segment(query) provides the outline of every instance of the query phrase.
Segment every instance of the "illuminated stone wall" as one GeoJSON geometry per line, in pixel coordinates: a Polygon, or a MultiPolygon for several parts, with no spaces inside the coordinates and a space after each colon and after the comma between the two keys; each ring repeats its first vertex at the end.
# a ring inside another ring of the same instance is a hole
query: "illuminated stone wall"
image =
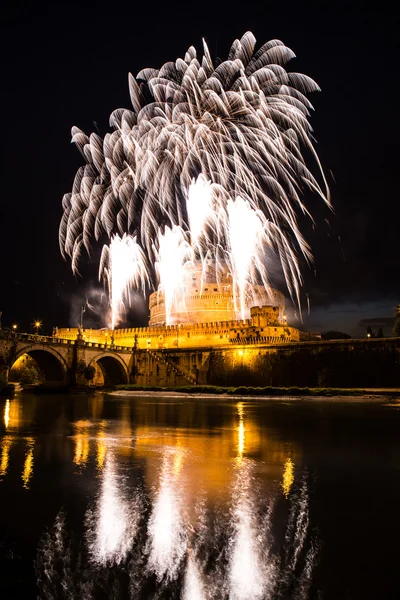
{"type": "MultiPolygon", "coordinates": [[[[208,268],[204,274],[201,265],[186,270],[181,289],[176,295],[176,299],[170,315],[170,323],[177,324],[189,324],[225,321],[232,321],[238,318],[238,307],[235,307],[232,280],[225,267],[221,267],[222,271],[217,276],[214,261],[209,261],[208,268]]],[[[285,302],[284,295],[277,290],[270,289],[268,293],[262,285],[253,285],[249,287],[246,299],[246,312],[245,317],[250,317],[251,307],[255,305],[264,306],[273,306],[277,308],[275,317],[277,324],[284,325],[285,313],[285,302]]],[[[149,297],[150,326],[164,326],[166,322],[165,299],[162,291],[156,291],[149,297]]]]}
{"type": "MultiPolygon", "coordinates": [[[[88,342],[110,345],[135,347],[142,349],[213,347],[238,343],[242,341],[246,343],[282,343],[300,340],[300,332],[294,328],[277,323],[277,314],[279,310],[275,307],[263,307],[257,309],[254,314],[254,318],[243,321],[230,321],[208,322],[193,324],[180,324],[167,326],[118,329],[114,331],[105,329],[97,330],[83,329],[83,339],[88,342]]],[[[76,340],[78,333],[78,328],[59,328],[55,333],[58,338],[76,340]]]]}
{"type": "Polygon", "coordinates": [[[219,386],[334,387],[397,387],[400,380],[400,337],[386,340],[357,340],[314,342],[304,342],[296,344],[258,345],[239,345],[228,348],[164,350],[152,351],[138,351],[135,356],[136,370],[135,382],[140,385],[154,385],[168,387],[186,385],[190,383],[209,384],[219,386]]]}

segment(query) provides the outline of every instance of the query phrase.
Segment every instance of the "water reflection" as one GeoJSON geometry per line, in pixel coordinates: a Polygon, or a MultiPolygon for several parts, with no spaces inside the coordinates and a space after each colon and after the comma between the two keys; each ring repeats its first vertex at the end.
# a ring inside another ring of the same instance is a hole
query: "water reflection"
{"type": "Polygon", "coordinates": [[[38,549],[37,564],[38,586],[44,598],[69,597],[97,598],[99,592],[113,589],[112,581],[118,581],[117,592],[110,595],[115,598],[179,598],[183,600],[256,600],[286,598],[301,600],[308,598],[319,548],[310,532],[308,508],[308,488],[305,478],[301,488],[291,495],[289,516],[283,539],[275,538],[272,533],[277,497],[269,497],[267,507],[258,491],[253,463],[245,458],[237,469],[231,489],[232,499],[227,513],[200,501],[202,517],[193,523],[187,522],[179,482],[173,472],[173,456],[162,456],[159,486],[151,503],[148,519],[144,515],[145,492],[135,488],[130,499],[111,452],[107,452],[100,493],[94,509],[88,511],[86,518],[86,543],[84,547],[67,524],[69,516],[62,512],[58,514],[52,528],[44,534],[38,549]],[[130,581],[126,580],[125,573],[130,573],[130,581]],[[64,590],[60,596],[57,590],[64,590]]]}
{"type": "Polygon", "coordinates": [[[193,553],[189,552],[187,560],[187,564],[185,572],[182,596],[182,600],[205,600],[209,597],[205,590],[201,567],[197,559],[193,553]]]}
{"type": "Polygon", "coordinates": [[[281,484],[284,496],[288,498],[291,488],[294,482],[294,464],[289,456],[284,465],[283,479],[281,484]]]}
{"type": "Polygon", "coordinates": [[[75,449],[73,461],[75,465],[85,468],[88,462],[90,447],[90,441],[91,437],[89,433],[92,423],[88,420],[83,420],[81,421],[77,421],[73,424],[75,431],[74,439],[75,443],[75,449]]]}
{"type": "Polygon", "coordinates": [[[237,411],[239,416],[238,439],[238,454],[241,459],[244,451],[245,434],[244,421],[244,417],[243,402],[239,402],[237,405],[237,411]]]}
{"type": "Polygon", "coordinates": [[[8,398],[6,401],[4,412],[4,420],[5,428],[7,429],[9,425],[9,421],[10,417],[9,415],[10,411],[10,401],[8,398]]]}
{"type": "Polygon", "coordinates": [[[182,600],[261,600],[265,598],[307,598],[318,554],[318,546],[310,529],[309,506],[309,478],[304,468],[300,448],[276,435],[276,431],[258,419],[247,402],[238,402],[220,411],[211,427],[208,414],[213,408],[191,402],[181,404],[123,400],[113,404],[90,399],[68,411],[68,407],[58,411],[56,435],[40,436],[26,435],[14,438],[9,432],[26,426],[26,415],[35,416],[11,401],[4,409],[4,426],[7,408],[7,431],[0,443],[0,474],[3,478],[15,465],[26,489],[31,487],[34,467],[44,455],[47,461],[58,459],[70,473],[70,485],[81,491],[79,511],[63,499],[58,505],[53,526],[42,535],[37,557],[37,582],[41,598],[80,597],[178,598],[182,600]],[[9,459],[19,444],[19,460],[9,459]],[[67,421],[65,414],[74,414],[77,420],[67,421]],[[21,476],[21,450],[23,443],[24,455],[21,476]]]}
{"type": "Polygon", "coordinates": [[[29,489],[29,484],[33,474],[33,470],[34,458],[33,454],[34,452],[34,446],[35,442],[32,437],[28,437],[25,441],[26,441],[26,445],[25,456],[22,475],[23,486],[25,489],[29,489]]]}
{"type": "Polygon", "coordinates": [[[99,425],[99,431],[97,432],[96,441],[97,449],[96,460],[97,468],[100,472],[103,468],[107,450],[106,439],[106,435],[105,430],[106,422],[102,421],[99,425]]]}
{"type": "Polygon", "coordinates": [[[187,549],[187,539],[183,517],[183,504],[184,498],[181,477],[182,456],[177,449],[174,453],[168,450],[163,454],[158,485],[155,496],[148,526],[149,546],[149,552],[148,569],[154,572],[159,582],[164,576],[168,579],[175,579],[181,562],[187,549]]]}
{"type": "Polygon", "coordinates": [[[255,479],[253,475],[254,464],[246,458],[237,463],[235,479],[233,483],[232,509],[231,509],[233,532],[231,540],[231,550],[229,560],[229,597],[233,600],[244,600],[251,598],[258,600],[264,598],[266,593],[272,589],[275,575],[274,565],[269,556],[267,533],[268,529],[267,525],[268,521],[265,518],[262,527],[256,503],[255,479]]]}
{"type": "Polygon", "coordinates": [[[4,436],[2,439],[0,449],[1,449],[0,470],[0,476],[3,477],[6,475],[8,470],[10,457],[10,452],[14,439],[10,436],[4,436]]]}
{"type": "Polygon", "coordinates": [[[108,449],[102,476],[100,492],[94,508],[89,510],[87,514],[87,537],[91,558],[93,562],[104,565],[109,564],[118,564],[125,559],[128,552],[132,547],[140,516],[140,504],[138,499],[134,497],[129,498],[125,480],[118,472],[118,467],[112,450],[108,449]]]}

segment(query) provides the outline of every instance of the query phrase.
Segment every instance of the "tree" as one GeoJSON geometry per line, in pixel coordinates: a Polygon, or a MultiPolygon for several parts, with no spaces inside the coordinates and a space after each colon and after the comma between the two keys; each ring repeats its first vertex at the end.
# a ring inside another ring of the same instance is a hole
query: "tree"
{"type": "Polygon", "coordinates": [[[382,327],[380,327],[378,331],[377,337],[379,338],[383,338],[384,336],[382,327]]]}
{"type": "Polygon", "coordinates": [[[39,383],[39,374],[37,370],[32,366],[26,366],[21,369],[19,376],[19,380],[22,385],[33,384],[39,383]]]}

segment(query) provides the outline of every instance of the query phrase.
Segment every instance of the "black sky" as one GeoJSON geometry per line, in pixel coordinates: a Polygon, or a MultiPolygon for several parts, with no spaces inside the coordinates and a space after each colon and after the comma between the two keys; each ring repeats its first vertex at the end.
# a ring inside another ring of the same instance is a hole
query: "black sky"
{"type": "Polygon", "coordinates": [[[75,124],[87,133],[97,129],[103,136],[109,129],[108,117],[116,107],[130,107],[127,76],[147,66],[157,67],[184,54],[190,44],[201,50],[201,39],[205,36],[213,56],[225,57],[233,40],[251,29],[260,43],[278,37],[297,54],[289,69],[306,73],[317,81],[323,92],[310,97],[316,109],[312,117],[319,156],[328,177],[335,214],[323,210],[316,197],[311,201],[318,228],[306,232],[315,257],[315,270],[304,268],[304,300],[307,292],[311,305],[311,317],[305,320],[307,326],[320,329],[339,328],[356,332],[358,321],[370,317],[390,317],[400,299],[400,255],[397,244],[400,215],[398,196],[398,102],[399,98],[398,39],[399,14],[382,3],[350,2],[242,2],[238,4],[216,1],[211,4],[162,2],[56,3],[10,1],[0,9],[2,136],[0,226],[1,277],[0,298],[3,326],[17,321],[21,330],[29,330],[33,319],[42,318],[47,332],[55,325],[77,324],[71,306],[79,307],[88,289],[98,287],[95,267],[86,269],[86,280],[76,282],[57,248],[62,195],[71,189],[73,178],[83,159],[70,143],[70,129],[75,124]]]}

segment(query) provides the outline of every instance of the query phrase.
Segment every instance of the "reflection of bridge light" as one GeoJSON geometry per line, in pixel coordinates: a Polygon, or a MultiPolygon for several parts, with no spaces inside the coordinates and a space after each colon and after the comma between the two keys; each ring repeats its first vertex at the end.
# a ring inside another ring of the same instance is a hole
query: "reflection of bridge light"
{"type": "Polygon", "coordinates": [[[174,455],[173,466],[173,474],[175,475],[179,475],[182,469],[183,459],[183,453],[181,449],[180,451],[180,443],[178,440],[177,446],[177,450],[174,455]]]}
{"type": "Polygon", "coordinates": [[[186,539],[181,512],[181,497],[177,493],[178,484],[176,475],[170,465],[170,457],[167,452],[164,457],[159,482],[159,487],[149,521],[148,530],[150,541],[150,549],[148,566],[150,570],[154,571],[159,581],[166,575],[168,579],[175,579],[180,563],[186,551],[186,539]]]}
{"type": "Polygon", "coordinates": [[[105,459],[107,451],[107,447],[104,440],[105,434],[103,429],[105,422],[102,422],[100,425],[101,429],[98,433],[96,441],[97,445],[97,470],[101,470],[104,464],[105,459]]]}
{"type": "Polygon", "coordinates": [[[4,420],[5,428],[7,429],[9,424],[10,414],[10,402],[8,398],[6,401],[4,412],[4,420]]]}
{"type": "Polygon", "coordinates": [[[0,472],[0,476],[5,476],[7,472],[9,463],[9,456],[11,447],[13,443],[13,439],[9,436],[5,436],[2,440],[1,445],[1,451],[0,472]]]}
{"type": "Polygon", "coordinates": [[[34,460],[33,456],[34,444],[34,438],[26,438],[27,446],[27,450],[24,462],[23,470],[22,474],[23,486],[25,489],[29,489],[29,482],[32,476],[33,472],[33,466],[34,460]]]}
{"type": "Polygon", "coordinates": [[[290,490],[292,485],[294,481],[294,464],[289,456],[284,465],[283,479],[281,484],[283,492],[286,498],[289,496],[290,490]]]}
{"type": "Polygon", "coordinates": [[[86,466],[88,460],[89,452],[89,439],[87,435],[82,434],[78,434],[75,438],[75,446],[74,463],[79,466],[86,466]]]}
{"type": "Polygon", "coordinates": [[[86,467],[88,461],[90,449],[90,439],[88,430],[92,422],[82,420],[74,423],[76,433],[74,437],[75,445],[75,449],[73,462],[78,466],[86,467]]]}
{"type": "MultiPolygon", "coordinates": [[[[21,423],[22,409],[20,400],[18,398],[14,398],[14,399],[6,401],[4,412],[4,419],[5,427],[10,430],[19,428],[21,423]]],[[[25,424],[27,415],[24,415],[25,424]]]]}
{"type": "Polygon", "coordinates": [[[239,416],[238,439],[238,450],[239,458],[241,459],[243,455],[245,443],[245,434],[244,419],[243,421],[244,416],[244,412],[243,403],[239,402],[237,405],[237,411],[239,416]]]}

